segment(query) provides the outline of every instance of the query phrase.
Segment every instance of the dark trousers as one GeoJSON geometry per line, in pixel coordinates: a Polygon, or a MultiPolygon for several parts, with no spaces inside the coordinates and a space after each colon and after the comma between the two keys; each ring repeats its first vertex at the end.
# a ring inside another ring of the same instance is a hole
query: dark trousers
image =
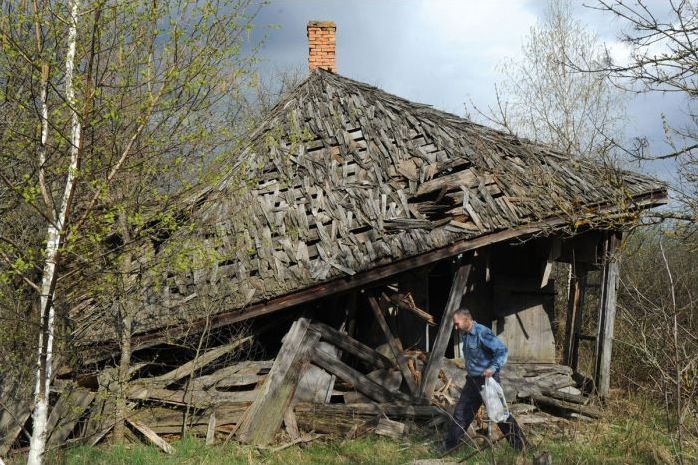
{"type": "MultiPolygon", "coordinates": [[[[455,407],[453,418],[443,445],[447,448],[455,447],[463,436],[478,410],[483,403],[480,391],[485,381],[484,376],[467,376],[461,395],[455,407]]],[[[499,422],[498,426],[511,446],[518,450],[522,450],[527,443],[522,431],[514,418],[511,414],[508,419],[503,422],[499,422]]],[[[499,383],[499,378],[498,373],[494,377],[499,383]]]]}

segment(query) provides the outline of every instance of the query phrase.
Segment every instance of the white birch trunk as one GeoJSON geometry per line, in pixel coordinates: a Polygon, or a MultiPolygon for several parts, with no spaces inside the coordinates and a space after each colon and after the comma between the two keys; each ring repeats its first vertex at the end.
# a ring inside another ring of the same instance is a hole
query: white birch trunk
{"type": "Polygon", "coordinates": [[[55,313],[53,303],[53,296],[56,279],[56,268],[61,240],[65,232],[66,221],[70,211],[80,157],[81,126],[75,103],[75,95],[73,85],[73,75],[77,38],[78,13],[81,0],[71,0],[69,6],[70,11],[68,37],[68,48],[66,56],[66,99],[72,113],[70,163],[60,209],[53,224],[48,227],[45,264],[42,277],[40,303],[41,326],[38,355],[33,416],[33,428],[27,465],[41,465],[44,457],[47,435],[48,405],[51,379],[52,375],[54,324],[55,313]]]}

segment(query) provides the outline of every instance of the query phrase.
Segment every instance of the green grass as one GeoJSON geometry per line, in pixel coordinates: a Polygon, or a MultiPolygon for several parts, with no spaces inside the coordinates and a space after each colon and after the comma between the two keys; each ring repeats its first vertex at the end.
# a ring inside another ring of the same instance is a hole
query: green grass
{"type": "MultiPolygon", "coordinates": [[[[321,464],[325,465],[370,464],[384,465],[407,464],[416,459],[435,458],[432,442],[440,440],[434,432],[421,430],[402,441],[394,441],[372,435],[349,441],[323,439],[304,445],[294,446],[275,453],[233,443],[207,448],[200,439],[191,438],[173,443],[175,453],[167,456],[152,446],[130,444],[121,446],[79,447],[51,453],[45,463],[52,465],[230,465],[238,464],[291,465],[321,464]]],[[[660,409],[640,399],[626,398],[614,401],[608,408],[605,419],[593,422],[574,422],[558,427],[527,429],[528,437],[538,449],[552,453],[554,464],[598,465],[645,464],[649,465],[675,463],[675,448],[660,409]]],[[[495,448],[496,463],[504,465],[531,463],[530,458],[513,453],[505,443],[501,442],[495,448]]],[[[684,450],[684,464],[698,463],[698,445],[693,437],[684,450]]],[[[465,462],[472,465],[491,463],[489,453],[485,452],[465,462]]],[[[454,461],[465,456],[466,450],[452,457],[454,461]]],[[[23,457],[16,457],[12,464],[24,463],[23,457]]]]}

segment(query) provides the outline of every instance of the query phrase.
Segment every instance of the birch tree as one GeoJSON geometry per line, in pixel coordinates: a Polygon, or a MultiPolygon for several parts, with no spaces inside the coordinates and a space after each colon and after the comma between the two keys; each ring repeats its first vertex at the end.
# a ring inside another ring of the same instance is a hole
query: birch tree
{"type": "MultiPolygon", "coordinates": [[[[175,201],[201,179],[209,166],[234,152],[240,142],[236,116],[241,96],[250,81],[255,49],[242,51],[257,8],[250,1],[222,2],[211,0],[164,1],[72,0],[66,3],[48,0],[1,1],[0,104],[7,117],[0,127],[0,197],[25,217],[31,234],[19,234],[8,224],[0,226],[0,279],[10,278],[35,293],[38,310],[38,343],[32,436],[28,464],[42,464],[45,449],[50,385],[63,334],[59,321],[65,321],[73,297],[88,294],[109,301],[115,294],[102,295],[114,280],[123,279],[126,288],[136,286],[138,244],[154,234],[152,224],[159,223],[161,228],[177,227],[175,201]],[[116,237],[120,246],[108,241],[116,237]]],[[[135,305],[114,306],[131,309],[112,315],[123,346],[120,375],[126,384],[130,359],[130,321],[135,305]]],[[[119,419],[125,415],[125,402],[119,403],[119,419]]],[[[115,437],[123,434],[117,425],[115,437]]]]}
{"type": "MultiPolygon", "coordinates": [[[[67,41],[67,49],[65,61],[65,95],[70,114],[70,132],[69,161],[63,194],[57,207],[48,225],[43,272],[41,279],[39,313],[41,317],[41,327],[39,337],[33,421],[33,428],[27,465],[41,465],[46,443],[50,382],[52,374],[55,311],[53,303],[53,297],[57,274],[56,271],[59,249],[65,236],[67,219],[72,207],[77,172],[81,159],[81,124],[77,111],[73,78],[77,41],[77,33],[80,8],[80,0],[70,0],[69,7],[67,41]]],[[[45,145],[48,134],[48,108],[46,100],[48,78],[46,68],[42,67],[41,98],[41,142],[39,146],[39,160],[40,180],[43,176],[42,171],[45,164],[45,145]]]]}
{"type": "Polygon", "coordinates": [[[542,20],[532,28],[523,43],[521,59],[509,59],[500,65],[504,78],[496,87],[496,104],[479,112],[485,119],[515,134],[549,144],[562,151],[576,156],[587,155],[604,158],[614,147],[612,141],[618,139],[624,115],[624,102],[621,95],[602,73],[584,73],[574,69],[569,62],[591,64],[604,59],[604,47],[595,34],[591,32],[578,20],[574,18],[570,3],[566,0],[549,0],[542,20]]]}

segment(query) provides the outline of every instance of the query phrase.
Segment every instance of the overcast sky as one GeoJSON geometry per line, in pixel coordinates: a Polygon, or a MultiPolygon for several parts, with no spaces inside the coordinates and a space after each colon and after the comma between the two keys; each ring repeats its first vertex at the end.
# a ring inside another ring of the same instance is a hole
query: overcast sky
{"type": "MultiPolygon", "coordinates": [[[[522,42],[531,27],[539,20],[545,8],[545,0],[352,0],[272,0],[261,11],[256,20],[258,39],[262,30],[266,30],[267,36],[262,52],[263,70],[295,68],[307,69],[307,48],[306,25],[309,20],[331,20],[337,22],[337,61],[339,74],[374,85],[407,99],[432,105],[440,109],[461,115],[465,113],[465,103],[471,101],[483,108],[494,101],[494,83],[503,79],[497,68],[508,57],[520,58],[522,42]],[[264,29],[268,25],[276,25],[271,29],[264,29]]],[[[677,122],[685,119],[685,109],[679,98],[657,94],[633,99],[629,107],[629,121],[624,135],[648,137],[656,152],[664,149],[660,112],[677,122]]],[[[595,0],[573,1],[575,15],[617,54],[622,55],[625,49],[617,39],[621,25],[612,16],[583,6],[595,0]]],[[[671,165],[649,167],[652,172],[667,180],[671,165]]],[[[652,5],[662,0],[650,0],[652,5]]]]}

